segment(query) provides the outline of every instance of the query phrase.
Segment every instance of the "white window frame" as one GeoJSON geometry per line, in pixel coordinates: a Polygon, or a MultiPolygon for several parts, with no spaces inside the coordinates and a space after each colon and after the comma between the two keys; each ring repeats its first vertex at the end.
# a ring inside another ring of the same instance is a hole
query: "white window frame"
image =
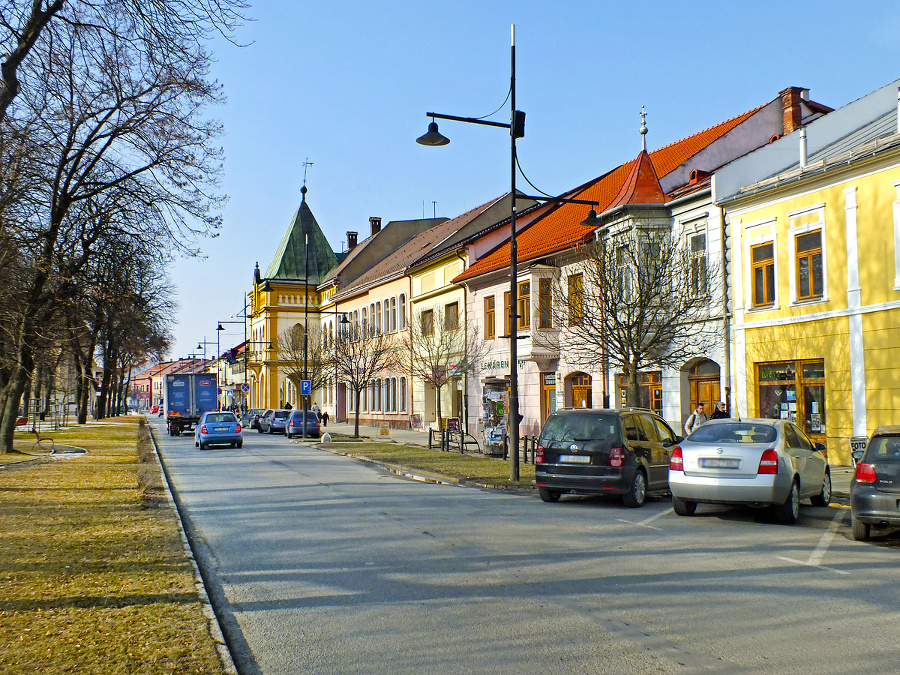
{"type": "Polygon", "coordinates": [[[820,203],[791,212],[787,214],[790,223],[788,231],[789,277],[790,282],[789,287],[790,298],[789,302],[791,306],[824,303],[828,301],[826,227],[824,215],[825,203],[820,203]],[[801,235],[809,233],[817,230],[821,230],[822,282],[822,293],[820,297],[805,299],[798,299],[797,278],[796,238],[801,235]],[[802,217],[806,217],[814,212],[819,218],[814,222],[794,226],[795,221],[802,217]]]}
{"type": "Polygon", "coordinates": [[[747,237],[745,241],[743,253],[745,282],[744,286],[745,300],[745,311],[749,313],[769,312],[779,309],[779,279],[778,250],[778,238],[774,231],[776,222],[775,218],[763,222],[747,225],[744,230],[747,237]],[[753,247],[772,242],[773,249],[774,284],[775,294],[772,306],[754,307],[753,267],[751,253],[753,247]],[[764,231],[760,231],[755,237],[751,231],[764,226],[770,226],[764,231]]]}

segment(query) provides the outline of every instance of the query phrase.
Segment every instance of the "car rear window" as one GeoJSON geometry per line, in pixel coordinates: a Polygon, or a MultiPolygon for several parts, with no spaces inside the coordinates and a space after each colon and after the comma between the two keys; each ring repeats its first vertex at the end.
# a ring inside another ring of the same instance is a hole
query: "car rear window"
{"type": "Polygon", "coordinates": [[[583,441],[617,437],[617,417],[609,415],[574,414],[572,415],[552,415],[546,422],[541,433],[541,438],[547,441],[583,441]]]}
{"type": "Polygon", "coordinates": [[[871,439],[865,454],[863,461],[867,463],[894,464],[900,464],[900,436],[876,436],[871,439]]]}
{"type": "Polygon", "coordinates": [[[771,425],[736,422],[732,423],[711,424],[704,425],[695,430],[687,439],[692,442],[707,443],[770,443],[776,441],[777,433],[775,427],[771,425]]]}
{"type": "Polygon", "coordinates": [[[289,416],[291,414],[287,411],[276,411],[273,416],[274,418],[279,419],[287,419],[289,416]]]}
{"type": "Polygon", "coordinates": [[[234,423],[238,421],[233,413],[226,413],[217,413],[211,414],[207,416],[207,422],[214,423],[224,423],[222,422],[234,423]]]}

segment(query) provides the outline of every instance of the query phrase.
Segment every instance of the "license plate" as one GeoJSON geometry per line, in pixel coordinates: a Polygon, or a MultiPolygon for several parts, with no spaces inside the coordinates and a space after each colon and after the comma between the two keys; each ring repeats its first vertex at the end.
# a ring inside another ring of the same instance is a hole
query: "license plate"
{"type": "Polygon", "coordinates": [[[227,426],[216,426],[218,427],[214,427],[214,430],[218,432],[224,432],[229,431],[229,427],[227,426]]]}
{"type": "Polygon", "coordinates": [[[583,455],[560,455],[559,460],[562,463],[566,463],[589,464],[591,461],[591,457],[583,455]]]}
{"type": "Polygon", "coordinates": [[[740,460],[732,458],[699,458],[699,466],[705,468],[723,468],[736,469],[740,467],[740,460]]]}

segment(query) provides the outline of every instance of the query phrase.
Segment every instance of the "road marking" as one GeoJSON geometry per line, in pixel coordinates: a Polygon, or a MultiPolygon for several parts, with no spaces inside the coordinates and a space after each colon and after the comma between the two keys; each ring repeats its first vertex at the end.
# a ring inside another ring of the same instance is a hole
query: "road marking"
{"type": "Polygon", "coordinates": [[[778,556],[778,559],[797,564],[823,569],[834,572],[838,574],[847,575],[849,572],[828,567],[821,564],[838,530],[848,511],[841,509],[833,518],[826,531],[822,536],[817,546],[810,555],[809,559],[805,562],[785,557],[778,556]]]}
{"type": "Polygon", "coordinates": [[[662,529],[648,524],[662,517],[674,512],[674,508],[670,508],[660,513],[638,522],[631,521],[626,519],[618,519],[618,521],[635,525],[649,529],[659,530],[662,529]]]}

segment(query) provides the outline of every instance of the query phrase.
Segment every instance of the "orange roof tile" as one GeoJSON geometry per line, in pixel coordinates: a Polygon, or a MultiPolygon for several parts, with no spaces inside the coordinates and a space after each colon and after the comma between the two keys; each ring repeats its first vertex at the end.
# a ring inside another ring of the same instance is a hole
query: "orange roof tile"
{"type": "MultiPolygon", "coordinates": [[[[593,229],[584,227],[580,223],[587,215],[587,206],[575,204],[561,204],[517,234],[517,258],[520,263],[561,251],[588,240],[593,237],[593,229]]],[[[656,176],[663,177],[683,164],[696,154],[746,120],[762,108],[762,106],[649,153],[656,176]]],[[[638,157],[572,191],[566,197],[599,202],[597,212],[602,213],[610,208],[622,192],[628,178],[636,170],[635,166],[646,152],[642,152],[638,157]]],[[[510,267],[509,246],[507,242],[473,263],[470,267],[455,278],[456,282],[473,278],[479,275],[510,267]]]]}

